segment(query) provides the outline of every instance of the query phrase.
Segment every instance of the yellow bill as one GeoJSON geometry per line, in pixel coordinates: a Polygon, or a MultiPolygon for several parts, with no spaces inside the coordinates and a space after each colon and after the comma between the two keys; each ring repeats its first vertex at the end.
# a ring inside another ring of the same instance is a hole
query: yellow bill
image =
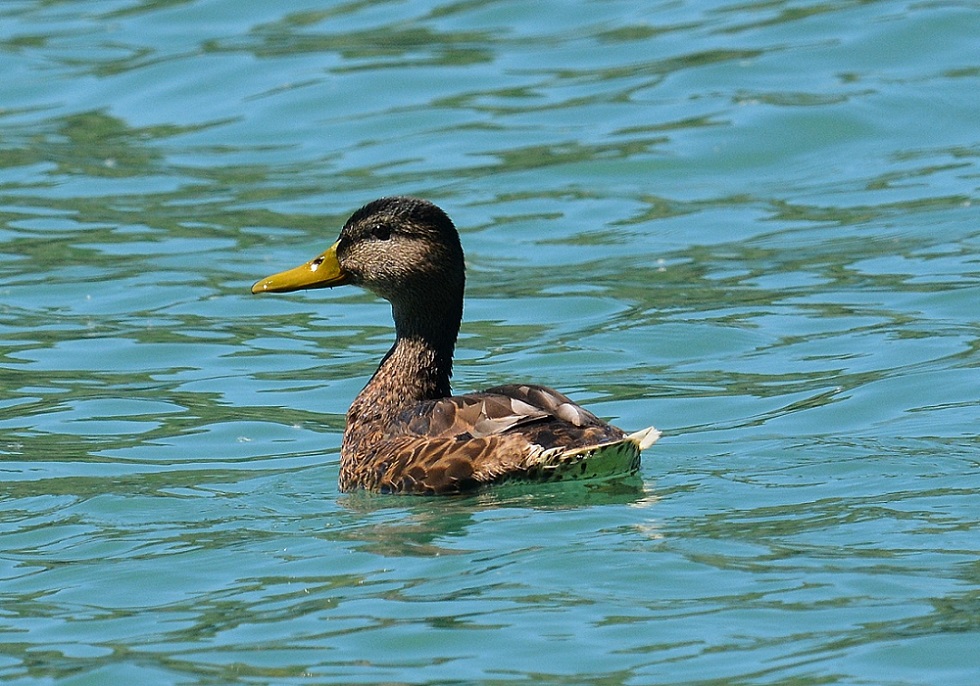
{"type": "Polygon", "coordinates": [[[256,282],[251,289],[252,294],[267,292],[283,293],[303,289],[312,289],[336,286],[350,283],[350,276],[341,268],[337,256],[337,242],[322,254],[302,265],[267,277],[256,282]]]}

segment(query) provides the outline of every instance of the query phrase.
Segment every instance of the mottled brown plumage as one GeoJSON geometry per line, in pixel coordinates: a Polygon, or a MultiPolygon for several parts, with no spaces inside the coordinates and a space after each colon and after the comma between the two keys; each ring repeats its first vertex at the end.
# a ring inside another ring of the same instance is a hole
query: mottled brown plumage
{"type": "Polygon", "coordinates": [[[640,453],[660,436],[652,427],[628,436],[552,389],[529,384],[507,385],[459,396],[450,395],[452,360],[462,314],[464,280],[463,254],[457,231],[448,216],[434,204],[416,198],[396,197],[378,199],[355,212],[344,226],[336,243],[312,261],[255,283],[252,293],[328,287],[350,283],[362,286],[390,301],[397,338],[370,381],[350,406],[341,452],[340,487],[344,491],[360,488],[393,493],[443,494],[464,492],[507,481],[553,481],[565,479],[600,479],[632,473],[639,469],[640,453]]]}

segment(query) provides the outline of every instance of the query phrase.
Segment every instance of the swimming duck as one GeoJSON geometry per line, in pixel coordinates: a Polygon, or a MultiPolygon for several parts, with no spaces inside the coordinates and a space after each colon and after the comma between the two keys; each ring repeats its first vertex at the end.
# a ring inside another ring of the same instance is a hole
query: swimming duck
{"type": "Polygon", "coordinates": [[[462,316],[464,284],[464,257],[458,233],[447,213],[429,201],[407,197],[385,197],[358,209],[346,222],[335,244],[304,265],[262,279],[252,286],[252,293],[281,292],[355,284],[390,301],[395,328],[395,342],[370,380],[350,406],[341,449],[339,486],[342,491],[365,489],[389,493],[457,494],[508,481],[556,481],[566,479],[601,479],[635,473],[639,468],[641,451],[653,444],[661,434],[652,427],[630,434],[603,421],[555,390],[534,384],[505,385],[453,397],[450,386],[454,350],[462,316]]]}

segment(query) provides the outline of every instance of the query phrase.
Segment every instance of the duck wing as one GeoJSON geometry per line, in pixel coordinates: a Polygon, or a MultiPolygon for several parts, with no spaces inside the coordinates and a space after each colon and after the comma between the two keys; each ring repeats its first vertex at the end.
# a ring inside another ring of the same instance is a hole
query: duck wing
{"type": "Polygon", "coordinates": [[[546,410],[535,406],[518,398],[492,391],[486,391],[422,402],[402,412],[390,426],[389,436],[407,434],[430,438],[467,436],[474,439],[502,433],[521,426],[551,418],[551,414],[546,410]]]}

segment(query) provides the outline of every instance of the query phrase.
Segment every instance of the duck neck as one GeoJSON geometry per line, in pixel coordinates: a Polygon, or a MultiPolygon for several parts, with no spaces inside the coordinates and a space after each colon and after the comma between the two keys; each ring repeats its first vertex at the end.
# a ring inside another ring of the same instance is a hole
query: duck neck
{"type": "Polygon", "coordinates": [[[375,373],[351,406],[347,416],[347,431],[344,443],[360,440],[362,431],[368,437],[379,427],[387,427],[403,409],[422,401],[451,396],[450,382],[454,349],[458,333],[462,307],[461,303],[454,311],[449,312],[429,306],[424,314],[417,311],[406,313],[393,306],[393,312],[396,328],[396,339],[375,373]]]}
{"type": "Polygon", "coordinates": [[[452,361],[455,344],[455,336],[450,340],[436,340],[426,337],[399,334],[394,344],[361,394],[370,393],[376,401],[393,402],[399,405],[413,404],[421,401],[446,397],[451,395],[450,379],[452,372],[452,361]]]}

